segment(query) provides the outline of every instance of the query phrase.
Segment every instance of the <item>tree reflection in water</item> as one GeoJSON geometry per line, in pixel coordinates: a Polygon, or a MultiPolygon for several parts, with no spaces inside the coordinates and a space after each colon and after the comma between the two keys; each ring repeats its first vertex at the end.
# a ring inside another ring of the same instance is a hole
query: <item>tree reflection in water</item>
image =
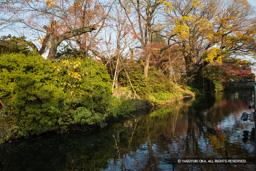
{"type": "Polygon", "coordinates": [[[32,138],[15,143],[9,144],[4,144],[0,146],[0,170],[187,170],[191,169],[200,170],[209,170],[213,168],[219,170],[253,169],[256,164],[220,164],[216,165],[210,164],[178,164],[176,159],[184,159],[197,158],[201,159],[212,158],[236,158],[240,159],[244,158],[249,159],[255,158],[255,140],[248,138],[247,142],[243,142],[243,131],[251,130],[255,124],[251,122],[245,122],[240,120],[241,113],[248,110],[248,97],[251,97],[250,92],[231,93],[224,95],[218,95],[190,102],[186,102],[168,106],[143,114],[132,119],[114,124],[105,130],[99,132],[95,131],[88,135],[80,132],[75,132],[68,134],[55,136],[51,135],[40,138],[32,138]]]}

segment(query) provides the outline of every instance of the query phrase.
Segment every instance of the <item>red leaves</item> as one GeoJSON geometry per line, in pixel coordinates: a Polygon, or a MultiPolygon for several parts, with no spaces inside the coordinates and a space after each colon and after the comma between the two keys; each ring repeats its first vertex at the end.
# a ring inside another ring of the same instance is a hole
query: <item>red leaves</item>
{"type": "Polygon", "coordinates": [[[254,81],[255,77],[256,76],[252,73],[252,69],[246,64],[236,64],[238,63],[228,64],[227,63],[223,65],[223,69],[225,73],[229,76],[229,78],[225,78],[221,81],[226,82],[230,82],[230,78],[236,82],[250,81],[254,81]]]}

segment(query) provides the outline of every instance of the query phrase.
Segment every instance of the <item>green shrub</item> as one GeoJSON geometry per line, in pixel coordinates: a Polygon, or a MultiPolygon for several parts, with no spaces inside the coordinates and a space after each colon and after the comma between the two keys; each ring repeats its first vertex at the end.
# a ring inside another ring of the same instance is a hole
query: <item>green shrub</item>
{"type": "Polygon", "coordinates": [[[62,125],[58,125],[58,120],[62,115],[64,111],[62,106],[66,98],[65,94],[60,87],[57,86],[58,74],[55,70],[54,65],[40,56],[31,56],[33,55],[26,56],[22,54],[10,54],[0,56],[0,97],[3,101],[5,105],[5,110],[8,114],[8,118],[13,126],[10,131],[16,136],[26,136],[30,134],[39,134],[50,130],[57,129],[62,125]]]}
{"type": "Polygon", "coordinates": [[[58,85],[63,87],[63,91],[66,92],[68,97],[66,101],[66,105],[67,105],[74,109],[81,106],[85,107],[94,113],[104,113],[107,109],[110,102],[112,93],[110,88],[111,86],[111,80],[109,75],[106,69],[102,63],[97,63],[92,60],[73,59],[69,60],[65,60],[57,63],[56,69],[58,73],[59,81],[58,85]]]}
{"type": "MultiPolygon", "coordinates": [[[[150,92],[150,88],[147,83],[147,79],[144,77],[143,72],[143,66],[138,63],[133,63],[135,64],[131,64],[127,69],[127,72],[128,74],[133,87],[135,90],[137,95],[143,98],[146,98],[150,92]]],[[[127,76],[124,70],[120,72],[119,77],[119,82],[123,87],[130,86],[131,86],[127,78],[127,76]]]]}
{"type": "Polygon", "coordinates": [[[127,117],[131,116],[131,112],[135,111],[136,110],[135,105],[136,105],[136,101],[131,99],[126,99],[128,100],[121,99],[114,97],[112,97],[111,103],[109,109],[108,107],[108,112],[111,113],[114,118],[121,117],[119,116],[123,117],[127,117]]]}
{"type": "Polygon", "coordinates": [[[33,43],[26,40],[26,37],[17,37],[9,35],[8,36],[4,36],[0,37],[0,54],[20,53],[26,54],[37,54],[37,48],[33,43]]]}
{"type": "Polygon", "coordinates": [[[192,91],[195,95],[202,95],[200,91],[196,88],[190,87],[191,86],[186,86],[188,90],[192,91]]]}
{"type": "MultiPolygon", "coordinates": [[[[137,94],[140,97],[156,104],[161,104],[165,103],[170,100],[175,99],[177,99],[179,95],[186,94],[194,94],[189,91],[186,91],[180,88],[173,83],[168,77],[168,76],[163,73],[158,71],[155,67],[150,67],[149,74],[148,78],[145,78],[143,74],[143,65],[139,63],[131,63],[127,68],[128,73],[133,86],[137,94]]],[[[127,77],[124,72],[121,72],[120,75],[119,82],[121,86],[125,86],[129,85],[129,83],[127,79],[127,77]]]]}
{"type": "MultiPolygon", "coordinates": [[[[149,71],[149,77],[145,79],[143,72],[143,65],[139,63],[133,63],[132,65],[131,63],[127,69],[131,82],[136,92],[140,97],[145,98],[147,99],[152,93],[163,92],[171,92],[173,91],[173,87],[172,82],[168,80],[167,76],[162,73],[161,73],[152,67],[149,71]]],[[[120,75],[119,81],[122,86],[130,86],[126,76],[125,72],[121,72],[120,75]]]]}
{"type": "Polygon", "coordinates": [[[90,125],[97,124],[101,124],[108,116],[112,115],[110,108],[113,100],[110,87],[111,80],[104,65],[91,60],[83,60],[79,59],[73,60],[67,60],[59,62],[52,62],[43,58],[44,57],[30,55],[26,56],[23,54],[10,54],[0,56],[0,97],[3,101],[5,105],[6,118],[11,126],[9,133],[7,138],[11,137],[27,136],[35,134],[40,134],[48,131],[57,130],[65,131],[69,125],[76,124],[86,124],[90,125]]]}
{"type": "Polygon", "coordinates": [[[214,85],[215,91],[222,91],[224,88],[223,84],[221,82],[224,77],[226,77],[222,67],[217,65],[212,65],[205,67],[202,71],[202,76],[210,80],[214,85]]]}

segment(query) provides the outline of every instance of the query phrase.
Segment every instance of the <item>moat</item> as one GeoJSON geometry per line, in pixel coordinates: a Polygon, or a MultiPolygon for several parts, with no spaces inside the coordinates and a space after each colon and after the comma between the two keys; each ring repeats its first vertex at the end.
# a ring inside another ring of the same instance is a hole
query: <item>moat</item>
{"type": "Polygon", "coordinates": [[[249,121],[243,121],[240,119],[243,112],[249,112],[248,106],[254,103],[253,92],[247,91],[233,91],[191,101],[190,100],[181,102],[150,111],[141,111],[132,118],[118,123],[114,123],[106,128],[101,130],[92,131],[91,133],[73,132],[66,134],[45,135],[40,137],[21,140],[17,142],[7,143],[0,145],[0,170],[8,171],[11,170],[190,170],[209,170],[213,167],[217,170],[254,170],[256,165],[255,160],[256,155],[255,140],[255,126],[254,122],[249,121]]]}

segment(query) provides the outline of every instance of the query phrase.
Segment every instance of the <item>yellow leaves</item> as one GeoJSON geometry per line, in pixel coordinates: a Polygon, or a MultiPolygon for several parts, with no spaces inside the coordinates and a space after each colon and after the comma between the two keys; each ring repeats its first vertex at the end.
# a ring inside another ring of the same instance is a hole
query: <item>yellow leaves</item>
{"type": "Polygon", "coordinates": [[[82,79],[82,78],[80,74],[76,72],[71,72],[73,73],[68,73],[68,75],[75,79],[79,80],[80,82],[82,79]]]}
{"type": "Polygon", "coordinates": [[[77,61],[73,63],[74,67],[74,69],[78,68],[81,64],[81,62],[79,61],[77,61]]]}
{"type": "Polygon", "coordinates": [[[195,18],[190,15],[185,15],[187,16],[183,16],[180,20],[181,23],[184,23],[186,21],[195,21],[195,18]]]}
{"type": "Polygon", "coordinates": [[[80,84],[73,84],[68,82],[64,82],[60,84],[63,86],[66,86],[70,88],[79,88],[80,87],[81,89],[82,85],[80,84]]]}
{"type": "Polygon", "coordinates": [[[193,0],[192,6],[193,8],[197,8],[201,9],[205,6],[203,4],[202,6],[199,0],[193,0]]]}
{"type": "Polygon", "coordinates": [[[171,11],[166,8],[164,8],[165,13],[170,13],[171,11]]]}
{"type": "Polygon", "coordinates": [[[68,72],[68,76],[70,76],[70,77],[80,81],[82,80],[82,77],[79,73],[75,72],[68,72]]]}
{"type": "Polygon", "coordinates": [[[207,18],[196,15],[187,15],[181,17],[180,20],[176,21],[176,25],[173,30],[173,34],[175,34],[179,36],[179,39],[183,40],[189,38],[190,34],[191,36],[190,29],[191,28],[197,27],[197,32],[201,32],[206,36],[209,38],[213,37],[212,33],[213,31],[213,26],[207,18]]]}
{"type": "Polygon", "coordinates": [[[200,1],[198,0],[193,0],[192,6],[195,8],[200,4],[200,1]]]}
{"type": "Polygon", "coordinates": [[[61,71],[61,67],[60,66],[55,66],[57,67],[54,67],[56,71],[57,69],[57,72],[60,72],[61,71]]]}
{"type": "Polygon", "coordinates": [[[39,38],[39,44],[42,44],[44,40],[44,38],[43,36],[40,40],[39,38]]]}
{"type": "Polygon", "coordinates": [[[198,32],[199,32],[205,33],[206,37],[207,35],[209,39],[210,38],[213,36],[212,33],[214,31],[213,29],[213,25],[208,19],[204,17],[200,17],[196,15],[193,17],[195,18],[195,22],[192,24],[198,28],[198,32]]]}
{"type": "Polygon", "coordinates": [[[205,7],[204,5],[199,5],[198,8],[201,9],[205,7]]]}
{"type": "Polygon", "coordinates": [[[184,39],[188,38],[189,34],[189,31],[190,29],[187,25],[183,24],[187,21],[194,21],[194,18],[188,15],[189,16],[184,16],[179,20],[181,21],[177,21],[176,24],[175,28],[173,30],[173,34],[177,34],[178,35],[180,39],[184,39]]]}
{"type": "Polygon", "coordinates": [[[61,62],[66,65],[70,63],[70,61],[69,60],[65,60],[61,62]]]}
{"type": "Polygon", "coordinates": [[[217,54],[215,50],[211,50],[207,55],[207,58],[206,56],[205,61],[211,63],[209,62],[213,62],[213,61],[217,56],[217,54]]]}
{"type": "Polygon", "coordinates": [[[165,0],[160,0],[160,4],[161,3],[168,7],[168,8],[173,9],[173,7],[171,3],[169,2],[163,1],[165,0]]]}
{"type": "Polygon", "coordinates": [[[143,65],[144,67],[144,63],[143,60],[141,60],[139,61],[140,65],[143,65]]]}
{"type": "Polygon", "coordinates": [[[53,0],[45,0],[48,7],[49,8],[52,6],[53,2],[53,0]]]}
{"type": "Polygon", "coordinates": [[[189,33],[189,27],[183,24],[177,24],[175,28],[173,30],[173,34],[177,34],[178,35],[180,39],[186,39],[189,35],[188,31],[189,33]]]}
{"type": "Polygon", "coordinates": [[[207,35],[206,38],[210,39],[214,37],[215,36],[211,33],[207,35]]]}
{"type": "Polygon", "coordinates": [[[72,62],[68,60],[64,60],[63,62],[62,60],[62,64],[67,68],[72,68],[76,69],[80,67],[79,66],[81,65],[81,62],[79,61],[72,62]]]}
{"type": "Polygon", "coordinates": [[[214,23],[216,23],[222,26],[219,28],[219,32],[224,32],[222,33],[230,32],[232,30],[236,30],[238,25],[240,25],[239,22],[241,21],[237,20],[234,16],[226,16],[228,17],[219,18],[215,18],[214,23]]]}
{"type": "Polygon", "coordinates": [[[80,65],[82,64],[80,63],[82,62],[78,61],[73,62],[68,60],[64,60],[63,62],[62,60],[62,64],[67,70],[68,68],[68,76],[69,76],[74,79],[81,81],[82,80],[82,76],[78,73],[81,71],[78,70],[80,65]]]}
{"type": "Polygon", "coordinates": [[[53,6],[53,5],[56,6],[58,5],[56,4],[60,1],[58,0],[45,0],[46,4],[48,7],[49,8],[53,6]]]}
{"type": "Polygon", "coordinates": [[[222,60],[224,56],[220,55],[221,56],[218,56],[217,60],[215,62],[216,65],[222,65],[223,64],[222,60]]]}
{"type": "Polygon", "coordinates": [[[163,1],[165,0],[160,0],[160,4],[161,3],[167,7],[167,8],[164,9],[165,13],[170,13],[173,9],[173,7],[171,3],[169,2],[163,1]]]}
{"type": "Polygon", "coordinates": [[[219,48],[213,48],[211,49],[210,49],[205,59],[205,61],[211,63],[211,62],[215,62],[215,64],[220,65],[222,65],[222,60],[224,57],[222,54],[222,50],[219,48]]]}

